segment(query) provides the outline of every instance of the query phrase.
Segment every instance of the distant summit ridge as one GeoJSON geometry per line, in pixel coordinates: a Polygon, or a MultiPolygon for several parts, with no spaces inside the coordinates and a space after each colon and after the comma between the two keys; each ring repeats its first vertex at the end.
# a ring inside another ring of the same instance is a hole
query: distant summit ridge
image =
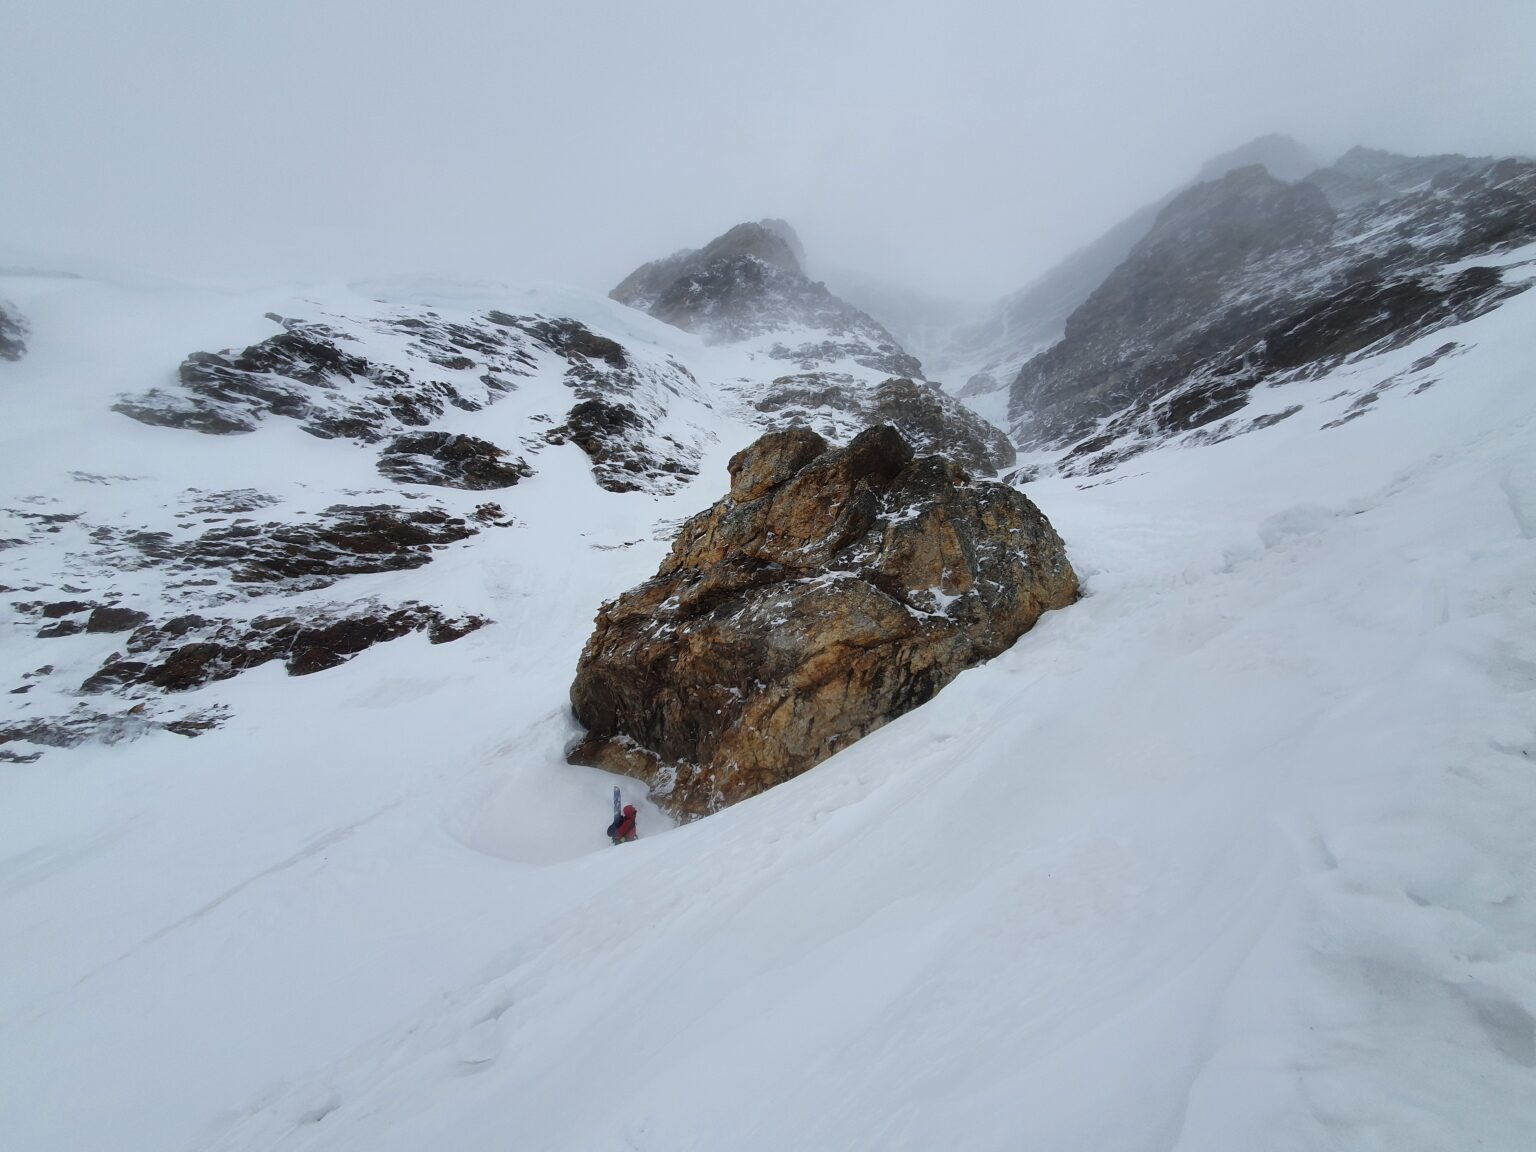
{"type": "Polygon", "coordinates": [[[1218,179],[1236,169],[1258,165],[1263,166],[1271,176],[1288,183],[1295,183],[1321,167],[1319,160],[1310,150],[1290,136],[1280,133],[1271,133],[1251,140],[1227,152],[1219,154],[1202,165],[1195,182],[1202,183],[1218,179]]]}
{"type": "Polygon", "coordinates": [[[732,262],[747,258],[754,259],[788,272],[802,275],[803,246],[791,227],[783,220],[767,219],[762,221],[738,224],[700,249],[686,249],[659,260],[649,262],[636,269],[609,293],[610,298],[644,311],[652,311],[670,287],[680,281],[705,273],[719,261],[732,262]]]}
{"type": "Polygon", "coordinates": [[[829,338],[792,345],[781,341],[764,350],[775,358],[793,362],[804,370],[836,366],[841,360],[891,376],[922,377],[922,368],[877,321],[806,276],[803,269],[804,248],[792,227],[781,219],[739,223],[698,250],[685,250],[637,268],[609,293],[610,297],[684,330],[699,333],[708,343],[736,343],[775,333],[824,334],[829,338]]]}

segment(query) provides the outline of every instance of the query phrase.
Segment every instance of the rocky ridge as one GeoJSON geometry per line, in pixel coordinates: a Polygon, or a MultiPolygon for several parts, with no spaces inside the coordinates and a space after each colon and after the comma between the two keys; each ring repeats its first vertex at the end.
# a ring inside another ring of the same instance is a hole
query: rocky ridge
{"type": "Polygon", "coordinates": [[[1069,319],[1063,341],[1026,363],[1013,385],[1010,408],[1016,442],[1031,448],[1067,447],[1060,465],[1066,473],[1102,471],[1170,437],[1186,436],[1197,442],[1228,438],[1256,426],[1239,418],[1253,388],[1327,370],[1348,359],[1373,354],[1483,313],[1530,283],[1500,266],[1499,254],[1536,239],[1536,164],[1524,160],[1485,161],[1440,157],[1419,161],[1356,149],[1331,169],[1290,185],[1257,167],[1238,170],[1180,194],[1163,209],[1151,230],[1069,319]]]}
{"type": "Polygon", "coordinates": [[[894,428],[876,425],[838,449],[803,427],[768,434],[731,460],[731,495],[686,522],[656,576],[602,607],[570,693],[575,716],[589,730],[569,758],[642,778],[661,802],[682,816],[701,816],[789,779],[891,719],[927,701],[962,670],[1005,651],[1046,611],[1075,601],[1079,586],[1060,539],[1035,505],[1009,486],[974,480],[962,467],[938,455],[917,456],[894,428]]]}
{"type": "Polygon", "coordinates": [[[1152,229],[1161,210],[1182,191],[1193,185],[1218,179],[1230,171],[1257,164],[1286,181],[1299,180],[1319,166],[1307,149],[1290,137],[1271,133],[1207,160],[1193,180],[1136,211],[971,322],[955,326],[942,347],[935,352],[931,368],[954,383],[957,396],[974,397],[1007,390],[1025,362],[1063,338],[1068,318],[1152,229]]]}

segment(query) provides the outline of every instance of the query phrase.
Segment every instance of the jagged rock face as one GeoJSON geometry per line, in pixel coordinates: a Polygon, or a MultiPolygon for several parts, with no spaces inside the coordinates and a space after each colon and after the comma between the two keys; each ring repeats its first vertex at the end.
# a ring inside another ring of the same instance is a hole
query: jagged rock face
{"type": "Polygon", "coordinates": [[[701,249],[681,252],[639,268],[611,291],[610,297],[715,343],[731,343],[784,331],[811,329],[827,334],[825,339],[773,345],[768,353],[808,370],[844,360],[890,375],[921,376],[922,368],[877,321],[805,276],[801,265],[802,249],[791,228],[780,220],[740,224],[701,249]]]}
{"type": "Polygon", "coordinates": [[[28,330],[25,320],[7,303],[0,301],[0,359],[14,361],[21,359],[26,350],[25,340],[28,330]]]}
{"type": "Polygon", "coordinates": [[[758,410],[794,424],[812,425],[830,439],[847,440],[863,428],[884,423],[895,427],[918,452],[944,454],[969,471],[991,475],[1014,466],[1017,451],[1002,431],[975,414],[935,384],[892,377],[872,391],[858,386],[850,377],[829,373],[807,373],[777,378],[754,405],[758,410]]]}
{"type": "Polygon", "coordinates": [[[1071,317],[1063,341],[1025,364],[1014,383],[1010,406],[1016,441],[1027,447],[1072,446],[1062,463],[1064,471],[1100,471],[1176,434],[1220,439],[1264,424],[1242,424],[1237,415],[1258,383],[1280,383],[1296,374],[1321,372],[1347,358],[1397,346],[1432,330],[1475,317],[1524,286],[1506,283],[1499,268],[1447,269],[1449,265],[1536,239],[1536,164],[1523,161],[1478,162],[1444,156],[1418,160],[1356,150],[1334,167],[1290,186],[1257,169],[1243,169],[1185,192],[1169,204],[1150,233],[1071,317]],[[1339,194],[1339,181],[1367,178],[1374,182],[1370,195],[1339,194]]]}
{"type": "Polygon", "coordinates": [[[603,607],[581,657],[571,695],[575,715],[589,730],[570,758],[645,779],[660,802],[683,816],[704,815],[791,778],[895,717],[923,703],[964,669],[1007,650],[1045,611],[1073,603],[1079,586],[1060,539],[1041,512],[1021,493],[1000,484],[972,481],[961,467],[937,455],[917,457],[894,428],[878,425],[839,449],[803,427],[769,434],[731,460],[731,495],[686,523],[655,577],[603,607]]]}
{"type": "MultiPolygon", "coordinates": [[[[0,624],[16,641],[45,649],[30,674],[10,660],[12,683],[0,687],[27,720],[0,733],[0,760],[34,759],[46,748],[167,730],[192,735],[220,721],[192,689],[277,660],[296,675],[328,668],[365,648],[421,630],[440,643],[484,622],[425,605],[386,605],[337,589],[338,603],[317,603],[315,594],[358,576],[370,591],[399,583],[372,578],[417,569],[490,528],[517,531],[518,521],[478,492],[518,485],[559,441],[571,441],[590,457],[596,483],[613,490],[663,493],[681,487],[716,434],[711,395],[662,345],[617,342],[603,330],[604,318],[623,311],[605,304],[590,308],[593,328],[560,312],[522,314],[449,303],[439,306],[342,296],[332,303],[296,302],[301,319],[268,313],[275,333],[250,345],[170,360],[157,387],[108,400],[117,411],[170,432],[130,434],[170,454],[191,434],[253,434],[260,442],[270,424],[288,422],[317,438],[318,456],[354,456],[299,479],[276,467],[277,492],[168,486],[162,476],[69,471],[70,484],[7,498],[0,510],[0,543],[7,565],[0,624]],[[473,434],[480,412],[493,404],[497,443],[473,434]],[[123,487],[125,503],[98,500],[97,487],[123,487]],[[389,482],[352,486],[375,467],[389,482]],[[100,512],[122,506],[143,515],[100,512]]],[[[563,309],[567,293],[507,290],[511,300],[547,299],[563,309]]]]}
{"type": "Polygon", "coordinates": [[[1287,185],[1253,166],[1190,189],[1164,208],[1151,232],[1068,319],[1064,341],[1027,364],[1015,382],[1011,409],[1029,413],[1025,434],[1030,444],[1048,443],[1083,434],[1100,418],[1111,415],[1159,382],[1181,380],[1202,356],[1223,348],[1257,326],[1278,319],[1284,306],[1280,301],[1216,314],[1228,277],[1271,253],[1321,243],[1333,227],[1334,214],[1321,192],[1307,185],[1287,185]]]}

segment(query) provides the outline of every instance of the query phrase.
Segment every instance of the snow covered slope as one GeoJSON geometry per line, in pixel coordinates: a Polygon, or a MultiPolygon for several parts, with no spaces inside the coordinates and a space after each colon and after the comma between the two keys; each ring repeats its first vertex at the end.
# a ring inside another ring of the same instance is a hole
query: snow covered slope
{"type": "MultiPolygon", "coordinates": [[[[700,432],[699,478],[673,492],[607,492],[573,443],[547,445],[500,501],[512,523],[443,547],[423,566],[347,577],[330,595],[421,602],[493,622],[449,644],[406,635],[302,680],[272,663],[185,694],[226,719],[195,739],[153,729],[110,745],[94,740],[0,769],[0,1125],[15,1148],[155,1150],[1009,1149],[1216,1152],[1241,1149],[1527,1149],[1536,1126],[1536,791],[1536,392],[1536,293],[1524,293],[1470,322],[1251,399],[1253,413],[1302,403],[1299,416],[1195,450],[1165,444],[1091,478],[1042,480],[1028,489],[1063,534],[1090,594],[925,705],[779,789],[675,831],[641,802],[640,843],[613,850],[603,836],[612,778],[564,764],[569,676],[597,603],[654,570],[672,523],[725,491],[725,459],[757,431],[712,385],[751,373],[749,351],[716,348],[604,301],[506,291],[461,305],[576,318],[616,341],[677,357],[702,387],[685,416],[700,432]],[[1458,344],[1412,387],[1384,388],[1449,339],[1458,344]]],[[[105,527],[173,514],[187,488],[259,489],[302,511],[381,484],[374,451],[306,436],[288,419],[230,438],[141,425],[109,410],[117,395],[153,386],[191,350],[243,346],[272,334],[261,313],[296,314],[288,293],[227,294],[11,279],[0,290],[30,324],[26,358],[0,367],[4,507],[75,513],[105,527]]],[[[568,385],[543,374],[454,427],[510,446],[568,385]]],[[[100,662],[114,640],[92,632],[37,642],[28,626],[3,635],[7,684],[49,643],[64,669],[100,662]]],[[[432,488],[429,499],[467,518],[485,493],[432,488]]]]}

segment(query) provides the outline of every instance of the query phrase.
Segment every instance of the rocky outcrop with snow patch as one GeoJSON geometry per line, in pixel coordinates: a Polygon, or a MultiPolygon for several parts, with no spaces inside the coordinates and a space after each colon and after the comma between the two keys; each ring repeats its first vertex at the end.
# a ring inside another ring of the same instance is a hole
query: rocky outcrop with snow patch
{"type": "Polygon", "coordinates": [[[80,688],[85,694],[138,686],[169,692],[185,691],[212,681],[227,679],[266,663],[281,660],[291,675],[306,675],[336,667],[371,646],[425,630],[433,644],[452,642],[488,623],[478,616],[451,617],[434,608],[414,602],[391,608],[373,602],[344,607],[317,607],[259,617],[246,622],[212,619],[195,614],[178,616],[158,624],[147,622],[133,630],[122,653],[113,654],[80,688]]]}
{"type": "Polygon", "coordinates": [[[121,398],[114,409],[143,423],[216,434],[251,433],[272,417],[291,418],[313,436],[365,445],[381,444],[379,470],[401,482],[466,487],[507,487],[533,471],[526,457],[567,437],[548,433],[564,411],[567,428],[595,404],[614,415],[582,438],[570,436],[592,459],[596,481],[613,490],[671,491],[695,473],[700,444],[663,428],[673,395],[699,392],[688,370],[669,358],[638,357],[574,319],[513,315],[496,310],[452,320],[425,309],[398,309],[375,317],[333,316],[310,321],[271,316],[285,331],[244,349],[193,353],[180,365],[178,385],[121,398]],[[543,427],[529,426],[521,441],[523,456],[509,460],[512,448],[462,434],[427,430],[458,413],[476,413],[525,386],[529,378],[557,375],[567,391],[553,412],[539,414],[543,427]]]}
{"type": "MultiPolygon", "coordinates": [[[[211,579],[212,596],[227,600],[240,588],[248,595],[321,589],[349,576],[414,569],[430,563],[436,549],[473,537],[484,524],[477,518],[456,517],[439,506],[404,509],[390,504],[332,505],[315,514],[301,513],[290,519],[260,523],[241,517],[190,536],[168,531],[126,530],[104,525],[91,529],[95,563],[107,569],[127,572],[159,567],[170,577],[181,576],[187,587],[198,588],[197,573],[213,573],[225,579],[211,579]]],[[[500,509],[486,504],[490,516],[500,517],[500,509]]]]}
{"type": "Polygon", "coordinates": [[[423,432],[397,436],[381,454],[378,466],[381,473],[399,482],[476,490],[508,488],[532,474],[532,470],[522,458],[508,460],[506,451],[481,438],[443,432],[423,432]]]}
{"type": "Polygon", "coordinates": [[[589,730],[569,758],[645,779],[660,801],[682,816],[704,815],[791,778],[881,725],[928,700],[963,669],[1007,650],[1045,611],[1073,603],[1079,586],[1060,539],[1035,504],[1007,485],[973,480],[959,465],[938,455],[917,456],[894,428],[877,425],[838,449],[807,428],[769,434],[731,460],[731,495],[685,523],[656,577],[603,606],[580,660],[571,696],[575,716],[589,730]]]}
{"type": "MultiPolygon", "coordinates": [[[[145,612],[121,607],[96,607],[83,622],[66,611],[53,627],[72,625],[52,634],[132,631],[122,646],[73,689],[76,696],[124,698],[127,704],[77,704],[62,713],[40,714],[0,726],[0,762],[32,762],[47,748],[71,747],[89,740],[112,743],[161,729],[191,738],[221,724],[228,710],[219,706],[167,711],[151,709],[154,699],[164,693],[183,693],[278,660],[294,677],[336,668],[372,646],[424,631],[432,644],[451,643],[489,622],[473,614],[454,616],[412,601],[392,608],[375,602],[304,607],[242,621],[186,613],[154,623],[145,612]]],[[[45,665],[26,673],[10,694],[25,695],[57,674],[53,666],[45,665]]]]}
{"type": "MultiPolygon", "coordinates": [[[[113,742],[160,729],[192,737],[221,721],[221,710],[156,703],[164,692],[183,692],[280,659],[294,676],[335,667],[368,647],[425,630],[434,644],[452,641],[487,623],[486,618],[412,602],[391,606],[368,597],[343,604],[314,602],[306,597],[349,578],[412,570],[428,564],[441,549],[510,522],[497,504],[483,504],[469,516],[455,516],[438,506],[332,505],[315,514],[295,510],[274,519],[278,499],[250,489],[185,491],[171,526],[160,528],[87,513],[45,510],[53,500],[0,508],[10,544],[8,575],[21,586],[0,586],[9,595],[0,616],[13,652],[35,644],[34,665],[6,689],[21,715],[0,730],[0,760],[31,761],[49,747],[69,747],[87,740],[113,742]],[[89,707],[76,702],[80,694],[101,698],[89,707]],[[274,605],[252,617],[245,605],[274,605]],[[101,641],[115,644],[103,660],[101,641]],[[127,696],[115,709],[107,700],[127,696]],[[245,514],[268,511],[260,520],[245,514]]],[[[133,485],[137,478],[79,475],[80,483],[133,485]]]]}

